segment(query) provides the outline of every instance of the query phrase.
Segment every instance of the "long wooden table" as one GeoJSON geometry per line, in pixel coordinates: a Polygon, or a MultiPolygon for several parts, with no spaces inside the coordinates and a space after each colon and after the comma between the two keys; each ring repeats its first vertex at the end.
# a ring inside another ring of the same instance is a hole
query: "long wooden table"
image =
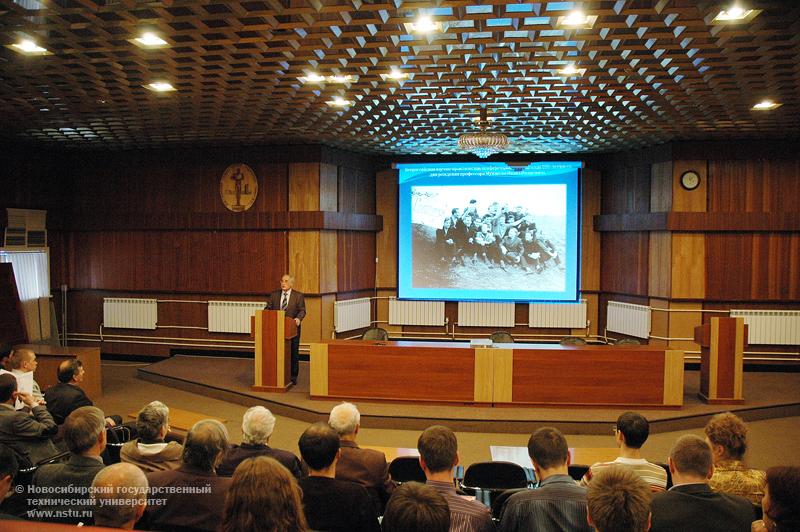
{"type": "Polygon", "coordinates": [[[680,407],[683,403],[683,351],[652,346],[564,346],[553,344],[497,344],[493,347],[472,347],[466,342],[435,342],[333,340],[310,345],[311,398],[343,398],[430,402],[474,403],[486,405],[530,404],[551,405],[680,407]]]}
{"type": "Polygon", "coordinates": [[[102,396],[102,370],[100,360],[100,347],[94,347],[54,346],[45,344],[23,344],[14,346],[14,349],[31,349],[37,356],[38,366],[33,376],[43,392],[58,382],[57,377],[58,366],[64,361],[76,358],[82,362],[85,372],[84,380],[81,387],[93,402],[102,396]]]}

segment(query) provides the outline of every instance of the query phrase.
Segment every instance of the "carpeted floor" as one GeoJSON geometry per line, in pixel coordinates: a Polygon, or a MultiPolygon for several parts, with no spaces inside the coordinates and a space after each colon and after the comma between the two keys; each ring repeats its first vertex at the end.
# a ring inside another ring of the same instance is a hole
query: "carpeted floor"
{"type": "MultiPolygon", "coordinates": [[[[247,406],[210,397],[207,393],[195,393],[161,385],[136,378],[137,369],[146,365],[123,362],[103,362],[103,385],[105,395],[95,403],[108,414],[126,414],[137,410],[147,402],[158,399],[170,406],[224,418],[233,440],[238,443],[241,438],[240,420],[247,406]]],[[[749,425],[749,451],[746,458],[751,466],[765,469],[774,465],[800,465],[800,416],[751,421],[749,425]]],[[[489,445],[507,445],[526,446],[529,434],[496,432],[480,432],[480,421],[468,430],[457,431],[462,464],[490,460],[489,445]]],[[[358,441],[364,444],[397,447],[415,447],[420,430],[364,427],[360,433],[358,441]]],[[[297,439],[311,420],[324,419],[324,414],[309,414],[309,419],[299,420],[279,415],[270,445],[297,453],[297,439]]],[[[702,434],[702,427],[652,434],[643,450],[646,457],[658,461],[664,461],[671,445],[679,435],[686,433],[702,434]]],[[[613,447],[613,440],[609,429],[609,435],[588,435],[571,432],[569,424],[552,422],[563,429],[571,447],[613,447]]],[[[420,406],[406,404],[403,408],[417,412],[420,406]]],[[[646,416],[659,411],[647,411],[646,416]]],[[[799,389],[793,385],[792,394],[799,389]]]]}

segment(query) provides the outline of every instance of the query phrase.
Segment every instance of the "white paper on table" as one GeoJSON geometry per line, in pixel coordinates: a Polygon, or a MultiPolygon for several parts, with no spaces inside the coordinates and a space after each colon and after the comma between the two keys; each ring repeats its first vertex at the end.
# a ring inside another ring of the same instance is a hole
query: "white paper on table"
{"type": "MultiPolygon", "coordinates": [[[[5,370],[0,370],[0,374],[9,373],[13,375],[17,380],[17,391],[26,393],[32,395],[33,393],[34,373],[32,372],[19,373],[9,372],[5,370]]],[[[15,405],[15,409],[19,410],[25,407],[25,404],[18,398],[15,405]]]]}

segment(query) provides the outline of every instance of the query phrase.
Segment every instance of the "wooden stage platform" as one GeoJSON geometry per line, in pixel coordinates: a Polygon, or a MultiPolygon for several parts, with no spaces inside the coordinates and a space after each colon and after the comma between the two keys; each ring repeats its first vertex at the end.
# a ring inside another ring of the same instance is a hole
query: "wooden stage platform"
{"type": "MultiPolygon", "coordinates": [[[[363,427],[421,430],[435,423],[445,424],[458,431],[520,433],[529,433],[544,425],[553,425],[570,434],[606,434],[623,408],[570,407],[491,407],[470,405],[402,403],[358,400],[363,427]]],[[[307,362],[301,362],[299,383],[286,393],[255,392],[250,389],[254,375],[254,359],[179,355],[138,369],[138,377],[148,381],[247,406],[263,405],[278,415],[309,422],[327,419],[328,412],[339,400],[312,400],[309,395],[309,367],[307,362]]],[[[748,421],[800,415],[800,373],[746,372],[744,376],[745,405],[705,405],[698,398],[700,371],[686,371],[684,381],[684,406],[678,410],[638,408],[650,420],[652,433],[682,430],[704,426],[710,416],[730,409],[748,421]]]]}

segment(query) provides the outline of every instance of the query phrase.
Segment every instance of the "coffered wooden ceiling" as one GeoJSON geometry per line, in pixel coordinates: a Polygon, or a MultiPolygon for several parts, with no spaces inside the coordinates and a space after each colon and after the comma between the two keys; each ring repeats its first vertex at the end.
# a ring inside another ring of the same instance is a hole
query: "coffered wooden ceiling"
{"type": "Polygon", "coordinates": [[[487,105],[495,128],[511,137],[510,152],[609,151],[656,144],[675,139],[771,138],[797,135],[800,125],[800,1],[748,0],[746,7],[764,10],[750,22],[737,25],[712,25],[712,18],[731,1],[645,0],[566,2],[347,0],[182,1],[94,0],[0,0],[0,44],[10,45],[26,34],[53,54],[27,57],[5,46],[0,49],[0,119],[3,136],[81,147],[122,148],[315,142],[362,151],[390,153],[457,153],[456,137],[475,128],[472,121],[481,105],[487,105]],[[557,21],[576,8],[597,19],[591,28],[568,29],[557,21]],[[411,34],[406,26],[422,13],[431,15],[442,27],[429,35],[411,34]],[[155,31],[170,44],[164,49],[142,49],[129,42],[146,30],[155,31]],[[350,83],[304,83],[298,79],[310,73],[355,76],[350,83]],[[177,91],[157,94],[143,87],[156,79],[171,82],[177,91]],[[784,105],[770,112],[753,111],[750,107],[767,97],[784,105]],[[355,103],[339,110],[325,104],[336,95],[355,103]],[[572,63],[583,73],[566,77],[557,71],[572,63]],[[398,81],[384,77],[394,67],[409,76],[398,81]]]}

